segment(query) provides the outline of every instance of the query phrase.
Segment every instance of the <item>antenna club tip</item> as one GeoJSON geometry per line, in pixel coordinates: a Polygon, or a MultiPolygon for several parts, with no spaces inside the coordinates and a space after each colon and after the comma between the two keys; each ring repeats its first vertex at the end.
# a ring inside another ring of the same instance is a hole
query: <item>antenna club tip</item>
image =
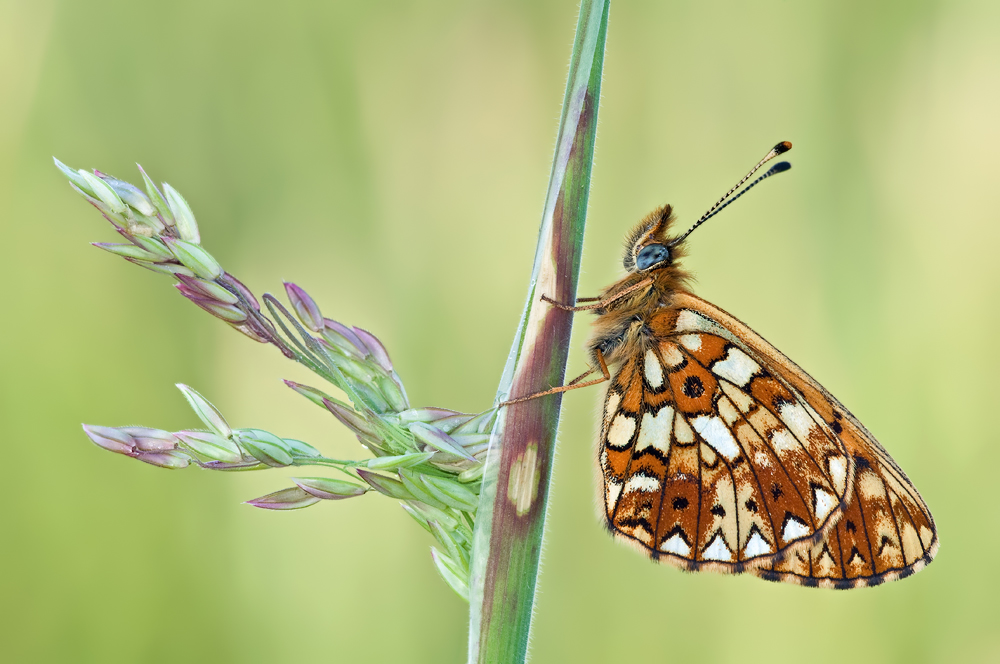
{"type": "Polygon", "coordinates": [[[790,150],[792,147],[792,143],[788,141],[784,141],[777,144],[773,149],[776,155],[779,155],[790,150]]]}
{"type": "Polygon", "coordinates": [[[775,174],[787,171],[787,170],[791,169],[791,164],[786,161],[775,163],[769,170],[769,174],[775,174]]]}

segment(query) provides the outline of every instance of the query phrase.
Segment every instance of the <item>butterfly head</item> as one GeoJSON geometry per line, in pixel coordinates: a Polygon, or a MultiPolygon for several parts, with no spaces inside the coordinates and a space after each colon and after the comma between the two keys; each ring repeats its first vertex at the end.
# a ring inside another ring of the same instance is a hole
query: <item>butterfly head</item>
{"type": "Polygon", "coordinates": [[[623,265],[631,273],[647,273],[671,267],[683,253],[680,243],[672,244],[673,239],[668,237],[669,228],[674,220],[671,205],[666,205],[650,213],[629,235],[626,241],[623,265]]]}

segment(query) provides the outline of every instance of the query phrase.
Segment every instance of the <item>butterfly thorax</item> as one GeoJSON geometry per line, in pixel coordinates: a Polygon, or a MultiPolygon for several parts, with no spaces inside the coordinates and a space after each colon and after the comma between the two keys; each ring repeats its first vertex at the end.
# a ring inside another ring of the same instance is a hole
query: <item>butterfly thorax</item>
{"type": "Polygon", "coordinates": [[[617,364],[630,357],[642,356],[652,344],[656,335],[652,321],[653,317],[670,310],[675,294],[685,290],[690,277],[676,262],[685,254],[683,243],[671,241],[669,230],[674,220],[671,206],[667,205],[653,211],[636,226],[626,239],[623,265],[629,274],[602,292],[600,298],[608,306],[594,310],[598,317],[594,324],[594,332],[589,344],[592,366],[598,366],[597,355],[598,350],[609,365],[617,364]],[[619,299],[614,297],[645,282],[649,284],[619,299]]]}

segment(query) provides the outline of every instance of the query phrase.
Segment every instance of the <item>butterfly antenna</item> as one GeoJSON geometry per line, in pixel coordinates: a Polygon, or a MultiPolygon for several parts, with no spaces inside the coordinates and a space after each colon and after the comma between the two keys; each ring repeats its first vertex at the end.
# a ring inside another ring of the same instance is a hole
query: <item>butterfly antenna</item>
{"type": "Polygon", "coordinates": [[[787,162],[781,162],[767,172],[733,199],[725,202],[766,163],[775,157],[786,152],[791,149],[792,145],[789,141],[784,141],[774,146],[746,175],[710,208],[682,235],[671,242],[671,246],[683,241],[688,236],[698,227],[756,184],[770,175],[788,170],[791,165],[787,162]]]}

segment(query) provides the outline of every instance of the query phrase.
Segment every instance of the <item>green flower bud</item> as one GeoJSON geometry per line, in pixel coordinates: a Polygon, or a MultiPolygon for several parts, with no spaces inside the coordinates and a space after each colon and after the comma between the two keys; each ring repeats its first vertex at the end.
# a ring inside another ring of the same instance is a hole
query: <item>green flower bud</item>
{"type": "Polygon", "coordinates": [[[197,244],[182,240],[166,237],[164,241],[177,260],[190,269],[198,276],[207,280],[215,280],[223,274],[223,269],[215,259],[205,250],[197,244]]]}
{"type": "Polygon", "coordinates": [[[439,573],[448,586],[454,590],[459,596],[468,601],[469,597],[468,575],[462,576],[458,565],[447,556],[446,556],[433,547],[431,548],[432,558],[439,573]]]}
{"type": "Polygon", "coordinates": [[[291,465],[294,460],[284,441],[280,438],[266,431],[255,429],[247,429],[234,432],[237,442],[250,454],[260,461],[271,466],[280,467],[291,465]]]}
{"type": "Polygon", "coordinates": [[[243,456],[238,446],[229,439],[210,432],[188,431],[180,431],[175,434],[184,446],[200,456],[210,460],[219,461],[227,463],[235,463],[243,461],[243,456]]]}
{"type": "Polygon", "coordinates": [[[87,172],[81,169],[78,172],[85,181],[89,189],[95,196],[99,200],[109,209],[116,214],[121,214],[126,211],[126,207],[124,203],[110,186],[98,177],[87,172]]]}
{"type": "Polygon", "coordinates": [[[155,185],[145,172],[141,165],[136,164],[143,177],[147,193],[150,199],[157,211],[163,218],[167,224],[172,226],[174,223],[174,219],[168,205],[155,185]]]}
{"type": "Polygon", "coordinates": [[[121,200],[144,216],[153,216],[157,213],[155,208],[147,196],[140,190],[133,185],[127,182],[119,180],[105,174],[101,179],[105,183],[110,186],[121,200]]]}
{"type": "Polygon", "coordinates": [[[232,430],[222,415],[217,408],[195,390],[183,384],[177,384],[176,387],[181,391],[196,414],[212,431],[223,437],[227,438],[232,435],[232,430]]]}
{"type": "Polygon", "coordinates": [[[200,233],[193,212],[184,198],[169,184],[164,182],[163,186],[166,200],[174,219],[179,236],[182,240],[196,244],[200,244],[200,233]]]}

